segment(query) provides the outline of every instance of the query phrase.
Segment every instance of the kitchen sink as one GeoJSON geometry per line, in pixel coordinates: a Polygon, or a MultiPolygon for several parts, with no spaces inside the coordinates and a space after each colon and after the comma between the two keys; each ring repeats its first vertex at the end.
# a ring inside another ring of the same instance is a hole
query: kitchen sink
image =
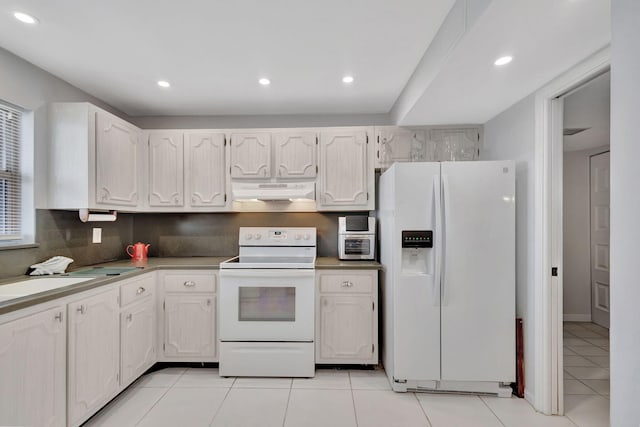
{"type": "Polygon", "coordinates": [[[80,270],[71,272],[65,275],[70,277],[77,276],[91,276],[95,277],[100,276],[115,276],[128,273],[129,272],[141,269],[141,267],[94,267],[84,270],[80,270]]]}
{"type": "Polygon", "coordinates": [[[91,277],[77,278],[59,277],[54,277],[38,278],[2,285],[0,285],[0,302],[12,299],[34,294],[64,287],[94,279],[91,277]]]}

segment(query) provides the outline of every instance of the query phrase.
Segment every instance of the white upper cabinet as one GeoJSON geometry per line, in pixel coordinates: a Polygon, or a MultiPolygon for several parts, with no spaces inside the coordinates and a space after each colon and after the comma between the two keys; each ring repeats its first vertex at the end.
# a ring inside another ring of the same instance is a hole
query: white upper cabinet
{"type": "Polygon", "coordinates": [[[187,203],[190,207],[196,208],[213,207],[225,207],[227,202],[226,192],[227,186],[225,162],[225,135],[221,133],[188,133],[184,135],[186,140],[185,149],[185,172],[187,203]]]}
{"type": "Polygon", "coordinates": [[[125,121],[88,103],[54,103],[49,108],[48,177],[47,182],[48,208],[53,209],[76,209],[83,208],[136,210],[141,201],[140,193],[144,160],[144,154],[141,130],[125,121]]]}
{"type": "Polygon", "coordinates": [[[150,207],[180,207],[184,205],[184,187],[183,178],[184,174],[183,147],[183,136],[182,132],[174,132],[152,133],[149,136],[148,166],[149,174],[149,197],[148,202],[150,207]]]}
{"type": "Polygon", "coordinates": [[[142,135],[139,129],[119,118],[103,111],[96,111],[96,203],[112,206],[120,206],[137,207],[140,194],[139,172],[141,139],[142,135]]]}
{"type": "Polygon", "coordinates": [[[318,141],[316,132],[279,132],[274,134],[275,144],[275,169],[277,178],[301,178],[306,179],[315,177],[317,172],[316,159],[317,145],[318,141]]]}
{"type": "Polygon", "coordinates": [[[261,179],[272,177],[271,164],[271,134],[266,132],[259,133],[233,133],[231,136],[230,146],[231,168],[231,178],[248,178],[261,179]]]}
{"type": "Polygon", "coordinates": [[[477,160],[479,153],[480,129],[476,127],[470,128],[461,128],[431,129],[428,131],[429,137],[429,142],[432,144],[436,161],[444,161],[477,160]]]}
{"type": "Polygon", "coordinates": [[[373,193],[374,185],[374,168],[369,159],[368,138],[366,130],[343,129],[345,130],[328,130],[321,132],[319,148],[319,177],[318,210],[369,210],[374,209],[373,193]]]}
{"type": "Polygon", "coordinates": [[[386,168],[395,162],[420,161],[433,161],[432,150],[428,150],[425,132],[421,130],[415,130],[393,127],[383,127],[381,128],[376,128],[376,167],[386,168]]]}

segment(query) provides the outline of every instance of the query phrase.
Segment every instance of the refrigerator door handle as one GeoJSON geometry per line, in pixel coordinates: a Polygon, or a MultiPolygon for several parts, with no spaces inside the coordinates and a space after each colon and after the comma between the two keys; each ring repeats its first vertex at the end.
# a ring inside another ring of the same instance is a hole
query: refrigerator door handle
{"type": "Polygon", "coordinates": [[[442,248],[442,253],[441,260],[442,258],[441,286],[442,298],[441,305],[445,307],[448,303],[447,281],[448,273],[447,257],[449,240],[448,242],[447,235],[448,217],[450,210],[450,197],[448,176],[443,174],[442,177],[442,211],[441,228],[442,240],[441,244],[442,248]]]}
{"type": "Polygon", "coordinates": [[[433,184],[434,213],[435,225],[434,229],[435,231],[435,243],[434,275],[432,287],[433,306],[439,306],[440,304],[441,268],[442,257],[441,238],[441,226],[442,228],[441,219],[441,191],[440,175],[434,175],[433,184]]]}

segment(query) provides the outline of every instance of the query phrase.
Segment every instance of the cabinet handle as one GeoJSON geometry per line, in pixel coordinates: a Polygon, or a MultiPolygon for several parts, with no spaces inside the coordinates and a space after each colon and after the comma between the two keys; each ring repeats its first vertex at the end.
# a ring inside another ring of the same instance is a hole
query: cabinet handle
{"type": "Polygon", "coordinates": [[[85,307],[84,305],[80,305],[76,310],[78,312],[82,314],[86,313],[85,312],[85,307]]]}
{"type": "Polygon", "coordinates": [[[353,283],[349,281],[343,281],[341,285],[343,287],[352,287],[353,285],[353,283]]]}
{"type": "Polygon", "coordinates": [[[210,306],[211,304],[211,299],[207,299],[207,306],[210,306]]]}
{"type": "Polygon", "coordinates": [[[136,292],[137,295],[140,295],[146,291],[147,290],[143,287],[139,287],[136,292]]]}
{"type": "Polygon", "coordinates": [[[54,319],[59,321],[61,323],[63,321],[63,317],[62,312],[58,312],[55,316],[54,319]]]}
{"type": "Polygon", "coordinates": [[[179,204],[179,200],[176,196],[174,199],[174,204],[178,205],[179,204]]]}
{"type": "Polygon", "coordinates": [[[185,281],[183,285],[186,287],[193,287],[197,284],[195,282],[190,280],[191,281],[185,281]]]}
{"type": "Polygon", "coordinates": [[[129,313],[126,318],[130,323],[132,320],[132,313],[129,313]]]}

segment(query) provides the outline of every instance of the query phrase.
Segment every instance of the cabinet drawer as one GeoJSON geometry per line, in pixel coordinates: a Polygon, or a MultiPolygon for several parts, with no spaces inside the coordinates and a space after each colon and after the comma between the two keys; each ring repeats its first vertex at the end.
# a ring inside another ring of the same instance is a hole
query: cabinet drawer
{"type": "Polygon", "coordinates": [[[136,301],[140,301],[145,299],[154,294],[155,283],[153,274],[148,274],[139,279],[130,281],[120,286],[120,305],[123,307],[136,301]]]}
{"type": "Polygon", "coordinates": [[[216,292],[216,275],[211,273],[196,274],[190,273],[188,274],[166,274],[164,277],[164,286],[165,292],[187,292],[191,293],[198,292],[216,292]]]}
{"type": "Polygon", "coordinates": [[[339,275],[321,275],[320,280],[319,289],[321,293],[333,293],[337,292],[342,293],[373,293],[375,289],[374,277],[367,274],[343,274],[339,275]]]}

